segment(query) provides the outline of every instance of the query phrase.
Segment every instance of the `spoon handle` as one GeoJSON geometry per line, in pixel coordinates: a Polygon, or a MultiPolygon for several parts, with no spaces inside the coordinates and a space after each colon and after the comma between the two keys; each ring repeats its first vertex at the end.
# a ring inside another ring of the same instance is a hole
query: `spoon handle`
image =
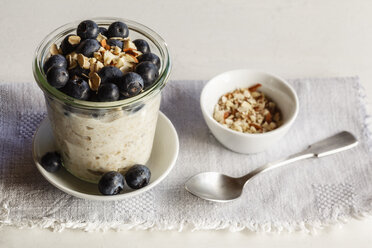
{"type": "Polygon", "coordinates": [[[344,131],[332,136],[327,138],[321,141],[315,143],[311,145],[305,150],[299,153],[294,154],[286,158],[275,161],[262,166],[252,171],[246,175],[239,178],[242,184],[244,184],[250,179],[258,174],[268,171],[272,169],[276,168],[301,160],[313,157],[318,157],[318,158],[337,153],[346,150],[350,149],[356,146],[358,142],[354,135],[346,131],[344,131]]]}

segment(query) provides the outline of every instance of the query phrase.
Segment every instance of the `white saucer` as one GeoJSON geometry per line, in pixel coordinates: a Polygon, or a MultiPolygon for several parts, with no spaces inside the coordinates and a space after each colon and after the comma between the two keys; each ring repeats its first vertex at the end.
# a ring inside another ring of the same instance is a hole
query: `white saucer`
{"type": "Polygon", "coordinates": [[[55,149],[54,139],[50,124],[49,119],[45,118],[41,123],[34,136],[33,141],[33,158],[37,168],[44,177],[53,185],[59,189],[69,194],[83,199],[104,201],[121,200],[136,195],[140,194],[152,188],[162,181],[169,173],[175,164],[178,155],[179,147],[179,142],[177,133],[172,123],[163,113],[159,112],[159,114],[153,147],[150,159],[147,164],[151,171],[151,179],[149,185],[138,190],[131,190],[126,186],[125,188],[120,194],[112,196],[105,196],[100,193],[96,184],[88,183],[77,178],[62,168],[58,172],[54,173],[47,172],[39,163],[42,156],[47,152],[56,150],[55,149]]]}

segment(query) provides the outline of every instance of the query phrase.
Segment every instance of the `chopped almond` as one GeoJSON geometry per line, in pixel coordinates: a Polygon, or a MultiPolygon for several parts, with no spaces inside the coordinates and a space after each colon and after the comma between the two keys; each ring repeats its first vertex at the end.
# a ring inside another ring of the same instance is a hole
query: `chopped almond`
{"type": "Polygon", "coordinates": [[[258,88],[262,86],[262,85],[258,83],[258,84],[255,85],[248,88],[249,91],[251,92],[255,92],[258,88]]]}

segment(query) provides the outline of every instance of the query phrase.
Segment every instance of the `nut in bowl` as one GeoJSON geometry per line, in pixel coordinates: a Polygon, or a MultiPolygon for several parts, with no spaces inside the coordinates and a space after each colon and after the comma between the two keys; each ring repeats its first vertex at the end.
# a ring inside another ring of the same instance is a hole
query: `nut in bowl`
{"type": "Polygon", "coordinates": [[[202,113],[207,125],[217,140],[227,148],[233,151],[246,154],[262,152],[274,144],[285,135],[295,120],[299,110],[299,103],[297,95],[293,88],[283,79],[277,76],[263,72],[243,69],[223,73],[211,79],[205,86],[202,92],[200,101],[202,113]],[[226,106],[226,101],[229,101],[231,106],[226,106]],[[242,99],[234,99],[234,97],[240,98],[242,99]]]}

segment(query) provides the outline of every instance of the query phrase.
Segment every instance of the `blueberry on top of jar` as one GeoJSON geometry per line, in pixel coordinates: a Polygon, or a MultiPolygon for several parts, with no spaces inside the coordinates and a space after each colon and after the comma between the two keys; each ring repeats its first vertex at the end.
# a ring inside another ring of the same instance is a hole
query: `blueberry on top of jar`
{"type": "Polygon", "coordinates": [[[104,27],[99,27],[98,30],[98,32],[102,35],[107,37],[107,29],[104,27]]]}
{"type": "Polygon", "coordinates": [[[126,24],[122,22],[118,21],[117,22],[113,22],[109,27],[107,32],[107,36],[108,38],[117,37],[125,38],[128,37],[129,33],[129,30],[126,24]]]}
{"type": "Polygon", "coordinates": [[[56,67],[67,68],[68,64],[67,61],[64,56],[57,54],[59,55],[54,55],[48,58],[45,62],[43,66],[44,73],[46,74],[49,68],[54,67],[56,67]]]}
{"type": "Polygon", "coordinates": [[[111,83],[101,84],[98,90],[97,96],[98,100],[102,102],[106,102],[117,101],[119,98],[119,89],[115,84],[111,83]]]}
{"type": "Polygon", "coordinates": [[[135,44],[135,45],[138,51],[142,52],[143,54],[148,53],[150,53],[151,52],[149,44],[145,40],[141,39],[137,39],[132,42],[135,44]]]}
{"type": "Polygon", "coordinates": [[[76,49],[76,53],[80,53],[87,57],[92,57],[94,53],[95,52],[99,50],[101,46],[99,42],[95,39],[86,39],[81,42],[76,49]]]}
{"type": "Polygon", "coordinates": [[[90,89],[89,85],[84,79],[80,78],[70,78],[65,86],[65,87],[62,88],[61,91],[70,96],[79,100],[88,100],[90,95],[90,89]]]}
{"type": "Polygon", "coordinates": [[[151,63],[153,62],[146,61],[138,64],[137,65],[135,69],[135,72],[139,74],[142,78],[146,87],[151,85],[155,82],[159,75],[158,69],[155,64],[151,63]]]}
{"type": "Polygon", "coordinates": [[[152,63],[156,65],[159,70],[160,68],[160,64],[161,66],[160,59],[157,55],[156,55],[153,53],[146,53],[142,55],[137,58],[139,62],[140,63],[146,61],[152,62],[152,63]]]}
{"type": "Polygon", "coordinates": [[[77,30],[77,35],[81,37],[81,39],[96,39],[99,33],[98,25],[93,21],[91,20],[85,20],[78,25],[77,30]]]}
{"type": "Polygon", "coordinates": [[[138,74],[134,72],[129,72],[125,74],[124,75],[121,79],[120,83],[118,84],[119,88],[121,94],[129,96],[134,96],[140,93],[144,86],[144,82],[141,76],[138,74]]]}
{"type": "Polygon", "coordinates": [[[98,74],[101,79],[101,84],[110,83],[118,83],[123,75],[123,72],[118,68],[114,66],[104,66],[98,73],[98,74]]]}
{"type": "Polygon", "coordinates": [[[47,80],[50,85],[58,89],[64,87],[68,81],[69,79],[69,74],[66,68],[61,67],[53,66],[47,71],[47,80]]]}

